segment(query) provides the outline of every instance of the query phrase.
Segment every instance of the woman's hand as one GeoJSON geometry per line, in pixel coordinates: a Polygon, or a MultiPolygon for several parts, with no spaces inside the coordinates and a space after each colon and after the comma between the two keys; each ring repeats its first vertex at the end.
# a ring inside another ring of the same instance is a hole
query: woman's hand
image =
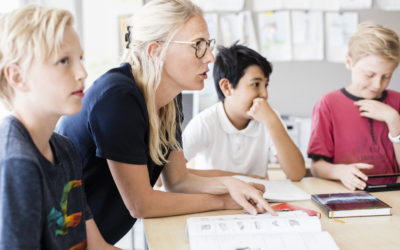
{"type": "Polygon", "coordinates": [[[270,207],[267,201],[263,198],[263,194],[266,188],[263,185],[254,183],[246,183],[240,180],[230,177],[224,179],[224,183],[230,195],[230,198],[224,195],[225,209],[235,209],[242,208],[250,214],[255,215],[258,213],[263,213],[267,211],[274,215],[276,215],[275,211],[270,207]]]}

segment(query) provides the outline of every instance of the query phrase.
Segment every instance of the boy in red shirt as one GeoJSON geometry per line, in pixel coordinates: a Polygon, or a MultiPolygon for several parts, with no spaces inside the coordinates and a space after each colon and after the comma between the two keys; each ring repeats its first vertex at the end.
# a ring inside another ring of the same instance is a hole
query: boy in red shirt
{"type": "Polygon", "coordinates": [[[398,65],[400,58],[400,41],[396,32],[383,26],[370,23],[362,23],[350,40],[348,54],[346,58],[346,66],[351,72],[351,83],[346,87],[323,95],[314,108],[312,118],[312,131],[308,151],[308,155],[312,160],[311,172],[316,176],[329,179],[340,180],[349,190],[364,189],[367,181],[372,184],[379,184],[395,182],[397,177],[379,178],[368,180],[368,175],[377,174],[387,174],[399,172],[400,154],[400,92],[387,89],[393,73],[398,65]]]}

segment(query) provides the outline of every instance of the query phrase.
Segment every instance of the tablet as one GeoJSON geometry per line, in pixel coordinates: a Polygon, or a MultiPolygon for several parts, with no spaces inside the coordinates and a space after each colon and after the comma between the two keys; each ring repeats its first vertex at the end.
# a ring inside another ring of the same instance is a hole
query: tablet
{"type": "MultiPolygon", "coordinates": [[[[365,189],[364,190],[368,192],[376,192],[387,191],[400,190],[400,183],[396,183],[378,184],[369,184],[367,181],[367,185],[365,189]]],[[[395,173],[391,174],[387,174],[375,175],[368,176],[368,179],[373,178],[378,178],[389,177],[400,176],[400,173],[395,173]]]]}

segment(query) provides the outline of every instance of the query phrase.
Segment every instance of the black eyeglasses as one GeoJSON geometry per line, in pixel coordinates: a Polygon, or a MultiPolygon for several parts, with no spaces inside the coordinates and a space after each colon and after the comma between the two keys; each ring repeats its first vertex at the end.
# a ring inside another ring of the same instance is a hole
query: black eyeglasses
{"type": "Polygon", "coordinates": [[[195,50],[195,54],[198,59],[200,59],[204,57],[208,47],[212,51],[215,45],[215,39],[211,39],[209,40],[200,40],[195,42],[183,41],[171,41],[171,43],[188,44],[192,44],[192,46],[195,50]]]}

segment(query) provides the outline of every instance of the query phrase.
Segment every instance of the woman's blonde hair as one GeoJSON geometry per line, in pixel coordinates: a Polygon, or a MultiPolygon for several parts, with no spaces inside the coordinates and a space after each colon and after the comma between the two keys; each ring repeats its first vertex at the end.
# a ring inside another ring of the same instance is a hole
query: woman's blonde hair
{"type": "Polygon", "coordinates": [[[135,80],[145,97],[148,111],[150,127],[150,144],[149,149],[151,159],[158,165],[167,162],[166,155],[168,148],[175,150],[182,150],[175,136],[175,132],[180,123],[176,122],[178,114],[176,111],[177,104],[176,99],[172,102],[161,108],[158,116],[155,105],[155,92],[160,82],[165,54],[171,40],[174,36],[190,18],[196,15],[203,15],[203,11],[189,0],[153,0],[144,6],[128,20],[128,25],[131,26],[128,47],[123,53],[122,61],[130,63],[135,80]],[[157,58],[150,58],[147,52],[148,45],[154,41],[158,42],[162,45],[157,58]]]}
{"type": "Polygon", "coordinates": [[[373,55],[385,58],[385,59],[394,61],[398,63],[400,59],[400,43],[398,34],[394,30],[384,27],[380,25],[369,22],[359,23],[357,30],[351,37],[349,43],[348,54],[352,59],[355,63],[362,58],[371,55],[373,55]]]}
{"type": "Polygon", "coordinates": [[[58,54],[63,38],[66,26],[73,25],[74,20],[72,15],[69,11],[35,5],[29,5],[24,7],[3,15],[0,19],[0,99],[3,101],[7,108],[12,109],[12,101],[14,93],[12,88],[8,84],[4,74],[5,67],[10,64],[17,64],[22,68],[23,74],[27,71],[34,59],[43,62],[52,56],[58,54]]]}

